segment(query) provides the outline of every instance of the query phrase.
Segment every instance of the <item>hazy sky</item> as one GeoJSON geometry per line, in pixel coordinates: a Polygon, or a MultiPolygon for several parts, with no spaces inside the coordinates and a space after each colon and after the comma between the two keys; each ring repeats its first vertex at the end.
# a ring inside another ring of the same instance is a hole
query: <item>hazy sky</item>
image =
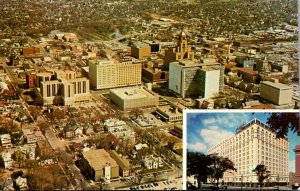
{"type": "MultiPolygon", "coordinates": [[[[197,113],[187,112],[187,122],[186,120],[187,128],[187,150],[202,152],[206,154],[208,149],[224,140],[234,136],[237,127],[245,122],[249,122],[253,119],[256,118],[265,123],[270,115],[270,112],[260,112],[236,113],[232,112],[228,113],[197,113]]],[[[293,149],[295,148],[296,144],[300,144],[300,137],[290,132],[288,133],[289,143],[289,171],[294,172],[295,170],[295,155],[293,149]]]]}

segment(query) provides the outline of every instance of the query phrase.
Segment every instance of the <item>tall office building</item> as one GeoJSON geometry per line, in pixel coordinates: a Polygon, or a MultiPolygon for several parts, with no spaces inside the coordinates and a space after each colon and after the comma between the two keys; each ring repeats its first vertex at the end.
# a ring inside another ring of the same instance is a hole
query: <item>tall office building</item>
{"type": "Polygon", "coordinates": [[[189,97],[198,97],[207,98],[212,97],[219,93],[219,88],[220,84],[219,82],[220,74],[220,70],[218,67],[214,66],[195,64],[194,62],[186,60],[182,61],[170,63],[169,72],[169,89],[180,95],[182,98],[189,97]]]}
{"type": "Polygon", "coordinates": [[[109,60],[92,60],[90,61],[89,62],[89,77],[91,85],[91,88],[96,89],[104,89],[120,87],[128,86],[133,85],[137,85],[141,84],[142,64],[140,63],[114,63],[113,61],[109,60]]]}
{"type": "Polygon", "coordinates": [[[235,164],[236,172],[227,172],[225,173],[222,181],[228,185],[232,185],[239,186],[243,183],[243,186],[257,186],[258,184],[257,175],[251,170],[255,169],[258,164],[264,164],[270,172],[270,178],[264,182],[269,182],[269,185],[287,185],[289,181],[289,173],[288,169],[289,161],[289,143],[287,138],[276,139],[276,134],[269,130],[268,126],[257,119],[252,120],[252,121],[237,128],[236,135],[211,148],[208,152],[209,154],[216,153],[220,156],[227,157],[235,164]]]}

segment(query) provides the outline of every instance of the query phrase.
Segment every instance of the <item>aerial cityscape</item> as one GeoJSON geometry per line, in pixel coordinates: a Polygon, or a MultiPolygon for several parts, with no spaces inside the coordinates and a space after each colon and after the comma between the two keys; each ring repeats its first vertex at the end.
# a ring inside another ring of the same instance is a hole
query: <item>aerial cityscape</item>
{"type": "MultiPolygon", "coordinates": [[[[299,186],[299,175],[300,171],[299,166],[300,162],[298,154],[300,145],[299,140],[300,135],[296,133],[292,130],[285,134],[278,134],[272,125],[275,119],[272,113],[259,112],[227,113],[205,113],[189,112],[187,115],[187,147],[188,151],[187,156],[187,188],[194,189],[223,188],[237,190],[249,189],[254,190],[258,189],[292,190],[293,187],[299,186]],[[227,124],[221,123],[226,120],[227,124]]],[[[285,115],[286,119],[290,120],[291,128],[299,129],[299,113],[285,113],[280,115],[285,115]]],[[[279,125],[278,121],[275,122],[279,125]]]]}
{"type": "MultiPolygon", "coordinates": [[[[0,190],[52,190],[57,189],[80,190],[183,190],[187,178],[183,176],[184,147],[183,132],[184,111],[196,109],[210,110],[220,109],[232,112],[236,109],[248,111],[252,109],[285,110],[299,109],[300,94],[299,77],[297,0],[155,0],[35,0],[0,0],[0,180],[0,190]]],[[[286,186],[288,172],[284,166],[275,173],[285,173],[280,179],[282,186],[286,186]]],[[[228,185],[235,186],[241,182],[231,181],[229,176],[223,180],[228,185]]],[[[289,154],[294,153],[289,147],[289,142],[282,142],[284,149],[289,150],[289,154]]],[[[254,118],[248,120],[249,124],[266,123],[254,118]]],[[[207,154],[212,154],[220,148],[214,148],[207,154]]],[[[284,152],[282,161],[288,162],[284,152]]],[[[240,175],[241,171],[237,171],[234,176],[240,175]]]]}

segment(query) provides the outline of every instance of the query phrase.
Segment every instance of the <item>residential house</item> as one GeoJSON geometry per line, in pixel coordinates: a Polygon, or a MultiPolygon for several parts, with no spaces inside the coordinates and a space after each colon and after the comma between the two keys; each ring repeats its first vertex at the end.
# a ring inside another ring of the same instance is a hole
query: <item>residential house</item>
{"type": "Polygon", "coordinates": [[[27,184],[27,178],[23,178],[20,176],[14,181],[16,182],[16,186],[18,189],[19,190],[28,190],[29,188],[27,184]]]}
{"type": "Polygon", "coordinates": [[[118,178],[119,176],[119,167],[116,161],[112,158],[111,157],[108,152],[103,149],[99,149],[97,150],[92,150],[86,151],[82,153],[83,157],[82,162],[82,167],[89,177],[95,181],[100,181],[98,180],[105,179],[106,181],[110,181],[110,179],[118,178]]]}
{"type": "Polygon", "coordinates": [[[63,133],[63,137],[66,138],[71,139],[77,137],[75,136],[79,136],[83,134],[83,132],[82,128],[75,120],[71,120],[64,128],[63,133]]]}
{"type": "Polygon", "coordinates": [[[37,147],[36,148],[36,156],[39,157],[41,164],[52,164],[53,162],[54,153],[54,149],[51,146],[47,140],[41,140],[36,142],[37,147]]]}
{"type": "Polygon", "coordinates": [[[140,144],[136,144],[134,147],[136,151],[138,151],[142,149],[143,148],[148,148],[148,145],[146,144],[138,143],[140,144]]]}
{"type": "Polygon", "coordinates": [[[41,131],[37,130],[31,131],[33,130],[25,130],[27,129],[23,130],[24,136],[26,137],[27,141],[28,144],[37,142],[37,141],[41,140],[45,140],[45,138],[41,131]]]}
{"type": "Polygon", "coordinates": [[[12,147],[11,138],[10,134],[4,134],[0,135],[0,137],[1,145],[6,148],[11,148],[12,147]]]}
{"type": "Polygon", "coordinates": [[[157,157],[153,156],[153,154],[151,154],[151,155],[143,156],[143,162],[144,166],[148,169],[159,169],[157,168],[162,167],[161,161],[160,157],[157,157]]]}
{"type": "Polygon", "coordinates": [[[105,129],[103,123],[97,123],[93,125],[94,132],[99,133],[104,133],[105,129]]]}
{"type": "Polygon", "coordinates": [[[118,150],[121,143],[121,142],[114,134],[110,133],[106,135],[105,140],[107,142],[111,143],[112,147],[111,149],[116,150],[118,150]]]}
{"type": "Polygon", "coordinates": [[[7,169],[11,168],[13,163],[12,156],[10,152],[6,151],[5,151],[1,153],[2,159],[3,165],[4,163],[4,168],[7,169]]]}
{"type": "Polygon", "coordinates": [[[122,140],[130,140],[133,144],[135,141],[134,137],[134,132],[130,130],[124,121],[113,118],[111,118],[104,121],[104,126],[107,132],[114,134],[117,137],[122,140]]]}
{"type": "Polygon", "coordinates": [[[36,144],[25,144],[27,145],[20,146],[15,149],[15,152],[18,151],[22,153],[23,153],[24,156],[27,156],[25,157],[31,160],[35,160],[36,150],[36,144]]]}
{"type": "Polygon", "coordinates": [[[88,135],[88,136],[94,133],[94,128],[92,124],[88,123],[84,128],[83,126],[83,134],[88,135]]]}
{"type": "Polygon", "coordinates": [[[8,179],[7,177],[2,185],[2,190],[4,191],[8,191],[15,190],[14,187],[13,181],[11,177],[8,177],[8,179]]]}

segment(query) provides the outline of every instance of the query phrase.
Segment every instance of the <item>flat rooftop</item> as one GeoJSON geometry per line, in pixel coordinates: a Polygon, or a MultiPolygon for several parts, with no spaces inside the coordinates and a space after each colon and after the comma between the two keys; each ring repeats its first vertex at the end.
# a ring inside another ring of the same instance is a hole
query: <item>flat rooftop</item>
{"type": "Polygon", "coordinates": [[[121,88],[115,89],[110,90],[110,92],[125,100],[141,99],[142,98],[154,97],[155,96],[154,93],[151,93],[145,89],[141,87],[129,87],[125,88],[121,88]]]}
{"type": "Polygon", "coordinates": [[[112,167],[118,166],[117,162],[113,159],[111,157],[108,152],[107,153],[104,149],[101,149],[97,150],[92,150],[86,151],[82,153],[84,158],[87,160],[90,165],[95,171],[100,170],[102,170],[107,164],[111,166],[112,167]]]}
{"type": "Polygon", "coordinates": [[[263,84],[273,87],[277,89],[292,89],[292,87],[286,85],[281,83],[277,82],[264,81],[260,83],[263,84]]]}
{"type": "Polygon", "coordinates": [[[103,59],[99,60],[95,59],[96,60],[90,60],[89,62],[93,64],[100,65],[102,65],[107,64],[105,65],[109,64],[113,64],[113,61],[108,59],[103,59]]]}
{"type": "Polygon", "coordinates": [[[205,68],[201,68],[202,71],[214,71],[218,70],[218,69],[211,67],[207,67],[205,68]]]}
{"type": "Polygon", "coordinates": [[[149,47],[149,44],[147,44],[143,42],[135,42],[133,45],[133,47],[140,48],[149,47]]]}

